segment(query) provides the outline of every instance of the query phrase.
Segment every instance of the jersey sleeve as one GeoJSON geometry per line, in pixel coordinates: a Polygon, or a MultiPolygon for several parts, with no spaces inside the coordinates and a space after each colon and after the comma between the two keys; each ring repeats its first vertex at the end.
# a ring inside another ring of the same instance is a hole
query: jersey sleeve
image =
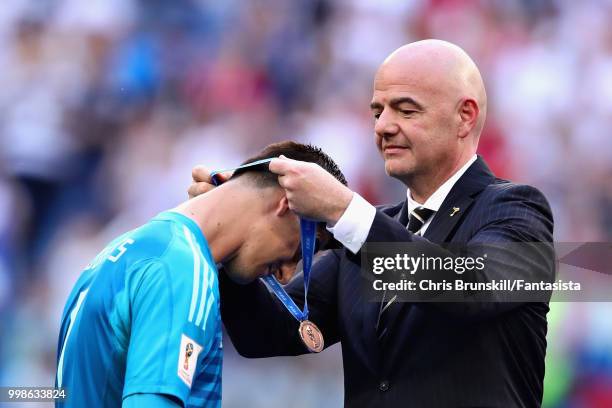
{"type": "Polygon", "coordinates": [[[201,366],[206,355],[211,349],[215,334],[220,328],[214,323],[218,321],[218,310],[214,305],[218,300],[214,299],[214,293],[207,281],[213,271],[201,256],[199,259],[178,260],[170,265],[166,260],[149,261],[138,269],[129,282],[131,313],[131,332],[126,364],[126,372],[123,399],[135,393],[163,394],[172,396],[186,404],[194,380],[201,371],[201,366]]]}

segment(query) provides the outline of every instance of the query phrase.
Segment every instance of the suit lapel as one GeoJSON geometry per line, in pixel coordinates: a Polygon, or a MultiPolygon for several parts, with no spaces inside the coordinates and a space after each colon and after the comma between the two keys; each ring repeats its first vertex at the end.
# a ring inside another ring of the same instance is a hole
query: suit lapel
{"type": "Polygon", "coordinates": [[[449,199],[445,200],[443,204],[434,216],[424,235],[430,242],[441,243],[445,242],[456,225],[466,212],[473,202],[473,198],[468,196],[452,197],[451,198],[449,193],[449,199]]]}
{"type": "MultiPolygon", "coordinates": [[[[388,332],[382,341],[378,341],[376,330],[374,334],[376,340],[376,344],[380,349],[381,353],[388,354],[388,350],[386,348],[387,341],[392,333],[392,327],[400,313],[408,313],[410,305],[404,302],[391,305],[396,307],[390,307],[384,312],[387,314],[386,319],[388,328],[388,332]]],[[[404,226],[407,226],[409,218],[408,204],[407,200],[405,200],[399,212],[393,218],[395,219],[404,226]]],[[[377,321],[380,307],[380,302],[377,302],[375,321],[377,321]]],[[[390,300],[391,296],[387,294],[386,301],[390,300]]],[[[387,359],[383,357],[383,362],[386,363],[387,359]]]]}
{"type": "Polygon", "coordinates": [[[424,235],[430,242],[441,243],[446,242],[449,238],[451,233],[473,202],[474,196],[494,181],[495,177],[482,158],[479,155],[477,159],[455,184],[434,216],[424,235]]]}
{"type": "MultiPolygon", "coordinates": [[[[366,301],[364,309],[363,326],[364,334],[363,338],[365,343],[366,351],[371,354],[375,354],[371,360],[375,361],[375,372],[378,372],[380,368],[380,343],[377,337],[376,325],[378,321],[378,317],[381,303],[380,299],[377,301],[366,301]]],[[[393,214],[393,210],[389,211],[388,214],[406,226],[408,219],[407,199],[404,201],[398,211],[393,214]]]]}
{"type": "Polygon", "coordinates": [[[407,200],[404,200],[403,204],[399,212],[398,213],[394,218],[399,221],[402,225],[407,226],[409,218],[408,209],[408,205],[407,200]]]}
{"type": "MultiPolygon", "coordinates": [[[[494,181],[495,177],[479,155],[476,160],[455,184],[445,199],[439,210],[435,215],[424,236],[430,241],[436,243],[442,243],[448,240],[452,231],[474,201],[474,196],[494,181]]],[[[402,302],[386,311],[389,331],[382,344],[377,344],[380,348],[379,352],[382,357],[384,374],[392,368],[393,363],[397,360],[395,354],[402,351],[401,345],[394,341],[399,336],[406,335],[408,328],[414,328],[417,323],[411,311],[412,305],[406,302],[402,302]],[[394,327],[402,314],[405,314],[404,326],[400,332],[394,327]]],[[[407,201],[395,218],[406,226],[408,220],[407,201]]],[[[374,318],[374,326],[378,314],[374,318]]],[[[373,336],[376,337],[376,331],[373,336]]]]}

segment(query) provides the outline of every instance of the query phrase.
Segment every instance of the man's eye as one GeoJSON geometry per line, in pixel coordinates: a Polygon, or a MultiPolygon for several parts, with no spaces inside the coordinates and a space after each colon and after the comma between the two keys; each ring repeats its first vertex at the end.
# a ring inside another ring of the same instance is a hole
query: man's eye
{"type": "Polygon", "coordinates": [[[417,111],[411,110],[401,110],[401,113],[405,116],[410,116],[416,112],[417,111]]]}
{"type": "Polygon", "coordinates": [[[374,113],[374,115],[373,115],[375,120],[379,119],[379,118],[381,114],[382,113],[374,113]]]}

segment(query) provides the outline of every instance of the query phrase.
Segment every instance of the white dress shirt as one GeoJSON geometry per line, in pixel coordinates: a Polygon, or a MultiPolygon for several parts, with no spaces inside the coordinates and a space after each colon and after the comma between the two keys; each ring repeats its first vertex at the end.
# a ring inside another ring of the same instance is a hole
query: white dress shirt
{"type": "MultiPolygon", "coordinates": [[[[366,240],[376,214],[376,208],[357,193],[353,193],[353,197],[347,208],[341,217],[333,227],[327,227],[337,240],[353,253],[357,253],[366,240]]],[[[474,155],[471,159],[467,161],[464,165],[446,181],[422,204],[418,203],[412,198],[409,189],[407,192],[407,198],[408,212],[410,213],[416,208],[421,206],[437,212],[446,198],[451,189],[459,179],[476,160],[478,156],[474,155]]],[[[420,230],[420,235],[424,234],[436,214],[434,213],[427,221],[420,230]]]]}

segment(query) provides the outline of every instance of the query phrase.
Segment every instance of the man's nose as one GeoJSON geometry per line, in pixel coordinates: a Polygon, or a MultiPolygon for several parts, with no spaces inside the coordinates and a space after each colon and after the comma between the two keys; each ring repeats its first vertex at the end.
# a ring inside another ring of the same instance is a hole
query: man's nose
{"type": "Polygon", "coordinates": [[[379,116],[375,123],[374,129],[376,134],[381,137],[387,137],[392,136],[398,133],[399,127],[391,112],[384,110],[379,116]]]}

